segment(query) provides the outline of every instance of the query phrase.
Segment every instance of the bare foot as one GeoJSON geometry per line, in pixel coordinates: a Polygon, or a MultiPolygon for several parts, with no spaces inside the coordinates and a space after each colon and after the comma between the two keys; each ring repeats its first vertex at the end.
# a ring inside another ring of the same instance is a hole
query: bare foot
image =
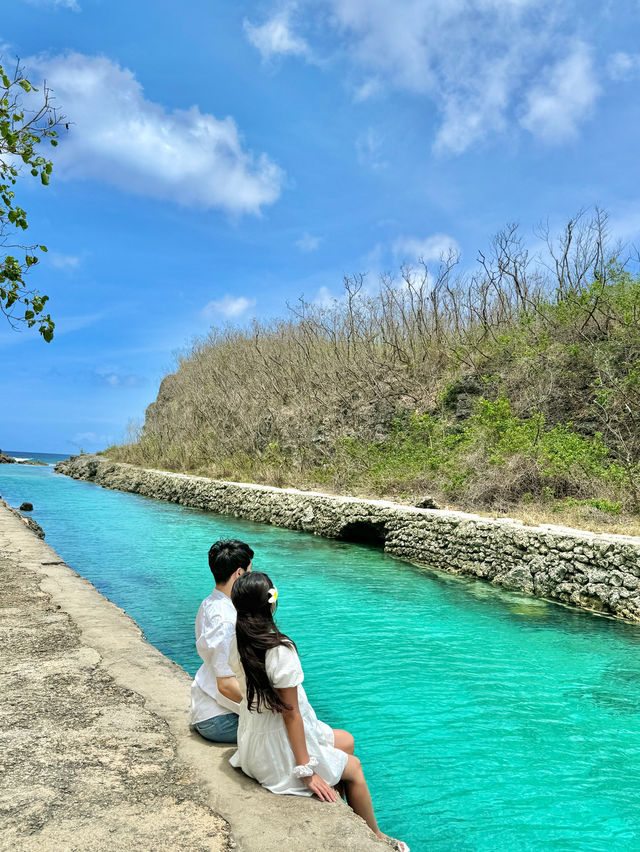
{"type": "Polygon", "coordinates": [[[410,848],[405,842],[391,837],[379,831],[378,832],[378,837],[383,840],[396,852],[410,852],[410,848]]]}

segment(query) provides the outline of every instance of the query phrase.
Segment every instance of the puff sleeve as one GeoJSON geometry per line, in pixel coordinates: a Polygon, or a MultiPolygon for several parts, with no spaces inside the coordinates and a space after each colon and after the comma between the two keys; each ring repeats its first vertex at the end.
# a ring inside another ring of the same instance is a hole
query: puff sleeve
{"type": "Polygon", "coordinates": [[[267,651],[265,658],[265,666],[268,678],[274,688],[279,689],[298,686],[303,682],[304,676],[298,656],[294,648],[284,645],[280,645],[267,651]]]}

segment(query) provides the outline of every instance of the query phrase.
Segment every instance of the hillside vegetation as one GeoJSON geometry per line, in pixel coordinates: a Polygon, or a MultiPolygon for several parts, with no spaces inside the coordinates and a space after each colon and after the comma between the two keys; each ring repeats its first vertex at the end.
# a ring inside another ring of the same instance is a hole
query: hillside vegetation
{"type": "Polygon", "coordinates": [[[438,268],[403,268],[399,277],[383,276],[374,289],[361,275],[345,280],[344,296],[329,306],[300,301],[283,320],[240,328],[214,329],[179,358],[176,372],[166,377],[139,433],[106,453],[112,458],[133,463],[224,478],[415,501],[428,494],[443,504],[463,509],[619,531],[640,532],[640,281],[635,260],[606,245],[606,219],[598,210],[591,219],[581,214],[556,238],[543,231],[537,235],[541,251],[528,251],[515,225],[498,234],[472,274],[461,274],[456,255],[443,258],[438,268]]]}

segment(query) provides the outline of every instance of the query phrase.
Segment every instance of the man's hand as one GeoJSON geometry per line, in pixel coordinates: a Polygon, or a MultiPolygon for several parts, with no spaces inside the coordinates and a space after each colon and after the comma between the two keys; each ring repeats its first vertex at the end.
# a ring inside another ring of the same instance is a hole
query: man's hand
{"type": "Polygon", "coordinates": [[[301,779],[309,788],[321,801],[334,802],[337,800],[337,795],[334,789],[316,773],[315,773],[311,776],[304,777],[301,779]]]}
{"type": "Polygon", "coordinates": [[[238,704],[242,701],[242,694],[237,680],[235,676],[216,678],[218,691],[225,697],[238,704]]]}

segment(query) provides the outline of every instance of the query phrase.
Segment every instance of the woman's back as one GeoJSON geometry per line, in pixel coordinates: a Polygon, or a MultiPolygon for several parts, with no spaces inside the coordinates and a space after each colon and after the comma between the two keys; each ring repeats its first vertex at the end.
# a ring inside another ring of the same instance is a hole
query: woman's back
{"type": "MultiPolygon", "coordinates": [[[[240,768],[273,792],[307,796],[313,795],[304,782],[293,774],[295,760],[282,714],[265,708],[248,710],[246,696],[241,705],[238,732],[238,748],[230,761],[232,766],[240,768]]],[[[265,667],[270,684],[275,689],[297,688],[298,704],[303,723],[309,754],[318,760],[319,773],[331,783],[338,783],[348,759],[345,753],[335,748],[332,729],[317,718],[302,686],[304,675],[296,649],[287,645],[279,645],[267,650],[265,656],[265,667]]],[[[242,687],[246,679],[237,651],[232,656],[232,667],[239,666],[238,675],[242,687]]]]}

